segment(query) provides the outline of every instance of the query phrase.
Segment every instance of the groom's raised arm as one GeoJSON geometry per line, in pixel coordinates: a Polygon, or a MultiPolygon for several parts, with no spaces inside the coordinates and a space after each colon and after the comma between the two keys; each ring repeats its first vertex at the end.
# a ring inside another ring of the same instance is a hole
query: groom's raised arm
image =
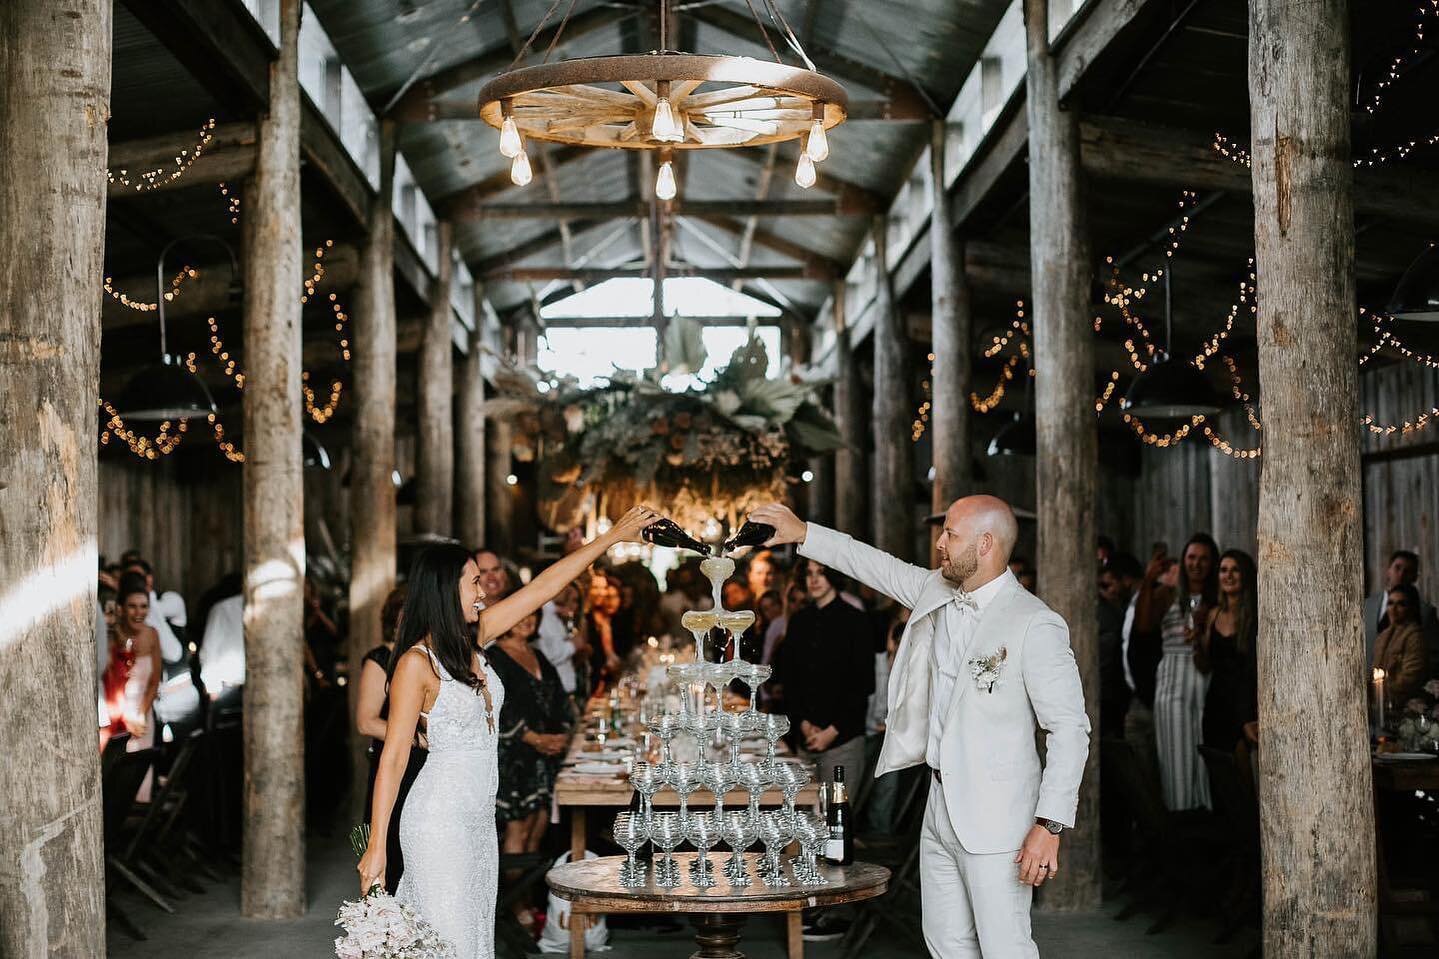
{"type": "Polygon", "coordinates": [[[849,535],[811,522],[807,524],[806,537],[797,549],[801,556],[818,561],[880,591],[907,607],[914,608],[930,575],[930,571],[902,561],[883,551],[854,539],[849,535]]]}

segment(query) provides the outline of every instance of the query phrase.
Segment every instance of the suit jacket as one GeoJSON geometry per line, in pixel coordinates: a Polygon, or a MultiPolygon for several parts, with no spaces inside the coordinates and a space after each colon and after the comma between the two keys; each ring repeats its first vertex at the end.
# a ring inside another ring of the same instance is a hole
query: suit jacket
{"type": "MultiPolygon", "coordinates": [[[[1013,583],[987,604],[968,647],[956,657],[961,663],[1005,648],[1008,654],[991,692],[982,691],[966,669],[956,678],[940,746],[942,786],[955,834],[970,854],[991,854],[1017,850],[1037,816],[1073,826],[1079,789],[1088,751],[1090,731],[1080,679],[1064,621],[1035,596],[1013,583]],[[1046,730],[1046,763],[1042,769],[1034,738],[1037,726],[1046,730]]],[[[811,523],[799,553],[871,585],[912,610],[889,678],[887,730],[876,770],[876,776],[926,762],[937,612],[955,597],[954,587],[939,572],[908,564],[839,532],[811,523]]]]}
{"type": "MultiPolygon", "coordinates": [[[[1387,590],[1380,590],[1366,597],[1363,608],[1367,664],[1373,667],[1376,642],[1379,631],[1378,625],[1387,608],[1387,590]]],[[[1426,659],[1429,664],[1439,664],[1439,613],[1434,606],[1424,601],[1421,596],[1420,608],[1416,611],[1424,639],[1426,659]]]]}

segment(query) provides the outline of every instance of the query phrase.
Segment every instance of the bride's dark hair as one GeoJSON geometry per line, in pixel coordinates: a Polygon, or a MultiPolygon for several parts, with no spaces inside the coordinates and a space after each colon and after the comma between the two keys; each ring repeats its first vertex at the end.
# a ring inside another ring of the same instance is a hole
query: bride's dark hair
{"type": "Polygon", "coordinates": [[[407,584],[407,592],[398,635],[387,670],[391,679],[401,658],[411,647],[428,638],[431,649],[450,676],[470,687],[478,689],[483,683],[473,669],[473,654],[480,647],[476,641],[476,628],[466,622],[461,605],[458,586],[464,567],[471,557],[467,550],[456,544],[437,544],[425,548],[415,558],[407,584]]]}

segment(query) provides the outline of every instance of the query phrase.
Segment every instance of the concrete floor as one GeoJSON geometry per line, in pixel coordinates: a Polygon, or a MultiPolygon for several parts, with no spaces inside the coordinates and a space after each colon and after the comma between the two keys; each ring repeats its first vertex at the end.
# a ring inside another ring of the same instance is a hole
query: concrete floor
{"type": "MultiPolygon", "coordinates": [[[[209,959],[315,959],[333,955],[333,940],[339,932],[332,924],[338,903],[357,894],[353,858],[344,838],[313,841],[309,863],[310,906],[304,919],[276,924],[240,918],[238,879],[207,886],[208,892],[175,903],[177,915],[166,915],[138,896],[121,892],[118,903],[149,938],[136,943],[111,923],[108,936],[108,955],[114,958],[202,955],[209,959]]],[[[1212,923],[1182,920],[1159,935],[1145,936],[1148,919],[1142,915],[1121,923],[1112,918],[1118,907],[1113,905],[1097,913],[1057,915],[1037,913],[1034,918],[1035,937],[1043,955],[1070,959],[1245,959],[1257,940],[1250,934],[1225,947],[1210,944],[1216,930],[1212,923]]],[[[682,959],[695,951],[688,927],[670,932],[625,928],[612,931],[610,954],[618,959],[682,959]]],[[[781,924],[766,918],[748,923],[741,946],[752,959],[785,959],[781,924]]],[[[924,950],[878,935],[865,950],[867,956],[924,957],[924,950]]],[[[832,959],[839,954],[837,943],[809,944],[807,954],[815,959],[832,959]]]]}

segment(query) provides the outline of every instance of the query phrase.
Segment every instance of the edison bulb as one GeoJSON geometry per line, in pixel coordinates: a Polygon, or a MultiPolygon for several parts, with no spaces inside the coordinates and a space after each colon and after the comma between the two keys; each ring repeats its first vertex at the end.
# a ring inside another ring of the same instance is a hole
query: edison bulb
{"type": "Polygon", "coordinates": [[[656,196],[660,199],[668,201],[674,199],[677,193],[677,186],[672,161],[666,160],[661,165],[658,172],[655,189],[656,196]]]}
{"type": "Polygon", "coordinates": [[[811,125],[806,152],[811,159],[816,163],[824,161],[829,155],[829,149],[826,135],[822,119],[814,119],[811,125]]]}
{"type": "Polygon", "coordinates": [[[512,116],[505,116],[501,127],[499,148],[502,155],[508,158],[513,158],[520,154],[523,149],[522,140],[516,122],[512,116]]]}
{"type": "Polygon", "coordinates": [[[670,101],[667,97],[660,97],[656,103],[652,127],[652,134],[653,138],[662,142],[681,142],[684,138],[683,130],[678,121],[670,101]]]}
{"type": "Polygon", "coordinates": [[[524,186],[530,183],[532,179],[532,169],[526,152],[520,151],[513,159],[510,173],[512,182],[517,186],[524,186]]]}
{"type": "Polygon", "coordinates": [[[801,153],[795,174],[795,181],[801,188],[808,189],[816,183],[816,172],[813,158],[805,151],[801,153]]]}

